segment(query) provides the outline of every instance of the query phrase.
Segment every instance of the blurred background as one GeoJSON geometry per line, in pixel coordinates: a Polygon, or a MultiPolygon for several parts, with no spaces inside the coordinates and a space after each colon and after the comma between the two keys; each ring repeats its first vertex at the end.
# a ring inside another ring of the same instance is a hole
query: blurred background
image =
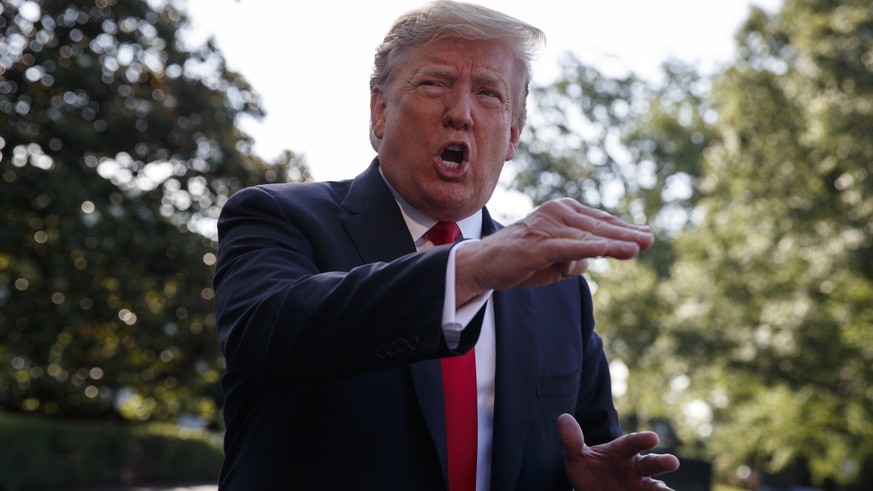
{"type": "MultiPolygon", "coordinates": [[[[620,1],[607,10],[588,1],[572,7],[556,3],[482,2],[545,29],[550,45],[537,62],[521,152],[508,166],[491,209],[511,221],[545,200],[566,195],[657,230],[657,246],[633,262],[594,261],[590,273],[599,328],[610,357],[616,398],[625,430],[656,429],[664,448],[683,457],[683,474],[666,479],[678,490],[869,490],[873,484],[873,58],[873,7],[868,0],[790,0],[765,2],[620,1]]],[[[77,0],[2,0],[0,34],[0,488],[4,491],[215,482],[221,459],[222,360],[215,337],[211,282],[215,253],[215,222],[223,202],[239,188],[257,183],[354,177],[374,155],[367,140],[368,80],[373,50],[396,16],[420,2],[390,2],[393,9],[356,3],[343,7],[281,7],[260,0],[77,0]]]]}

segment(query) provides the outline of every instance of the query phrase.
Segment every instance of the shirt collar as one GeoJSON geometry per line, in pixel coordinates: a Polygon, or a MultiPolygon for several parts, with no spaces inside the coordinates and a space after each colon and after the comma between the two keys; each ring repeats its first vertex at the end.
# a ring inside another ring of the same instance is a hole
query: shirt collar
{"type": "MultiPolygon", "coordinates": [[[[417,247],[420,247],[426,241],[425,234],[431,227],[437,223],[437,220],[429,217],[411,206],[396,190],[385,177],[380,167],[379,172],[398,204],[408,229],[417,247]]],[[[482,210],[480,209],[472,215],[457,222],[462,234],[462,237],[466,239],[481,239],[482,231],[482,210]]]]}

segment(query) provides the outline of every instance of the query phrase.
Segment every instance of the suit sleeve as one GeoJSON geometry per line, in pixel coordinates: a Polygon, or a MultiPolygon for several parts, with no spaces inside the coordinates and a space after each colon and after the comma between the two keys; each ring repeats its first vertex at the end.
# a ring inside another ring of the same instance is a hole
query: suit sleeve
{"type": "MultiPolygon", "coordinates": [[[[313,235],[331,235],[330,216],[312,217],[302,210],[297,218],[277,198],[275,194],[262,188],[248,188],[234,195],[224,206],[219,223],[218,261],[214,278],[216,323],[220,345],[229,367],[242,373],[264,390],[297,390],[400,365],[451,354],[442,336],[441,319],[449,247],[438,247],[426,252],[406,255],[392,261],[367,264],[344,270],[323,271],[317,259],[331,241],[330,237],[319,237],[323,244],[316,244],[313,235]],[[310,224],[319,222],[315,218],[325,221],[323,232],[315,232],[310,224]]],[[[467,351],[471,343],[462,344],[458,350],[467,351]]]]}

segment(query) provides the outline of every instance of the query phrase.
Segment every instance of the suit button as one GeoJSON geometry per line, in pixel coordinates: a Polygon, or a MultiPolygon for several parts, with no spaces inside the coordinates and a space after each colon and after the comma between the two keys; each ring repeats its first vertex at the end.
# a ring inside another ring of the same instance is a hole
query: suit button
{"type": "Polygon", "coordinates": [[[405,338],[400,338],[397,343],[398,345],[398,353],[402,355],[408,353],[410,350],[410,345],[409,341],[405,338]]]}
{"type": "Polygon", "coordinates": [[[377,344],[376,347],[376,357],[379,359],[383,359],[388,355],[387,350],[385,345],[381,344],[377,344]]]}
{"type": "Polygon", "coordinates": [[[396,342],[394,341],[389,341],[386,345],[386,351],[388,356],[393,357],[397,356],[398,352],[398,346],[396,342]]]}

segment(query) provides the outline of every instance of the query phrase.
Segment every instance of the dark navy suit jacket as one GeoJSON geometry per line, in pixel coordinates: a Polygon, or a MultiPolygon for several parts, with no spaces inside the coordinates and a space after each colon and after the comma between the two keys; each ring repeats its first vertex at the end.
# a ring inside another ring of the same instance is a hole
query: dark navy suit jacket
{"type": "MultiPolygon", "coordinates": [[[[448,245],[417,253],[398,206],[381,177],[377,161],[353,181],[258,186],[237,192],[225,205],[219,223],[219,255],[215,276],[215,306],[219,339],[228,367],[221,383],[225,392],[226,458],[219,485],[223,491],[285,489],[445,490],[447,469],[440,358],[468,351],[477,340],[484,308],[466,330],[456,351],[448,349],[442,335],[441,318],[448,245]]],[[[568,489],[556,427],[557,416],[565,412],[576,415],[590,444],[606,442],[621,434],[612,400],[608,368],[599,336],[595,333],[590,291],[583,278],[575,278],[545,287],[494,292],[496,327],[496,370],[492,470],[493,490],[533,490],[568,489]]],[[[483,235],[491,234],[500,227],[484,212],[483,235]]]]}

